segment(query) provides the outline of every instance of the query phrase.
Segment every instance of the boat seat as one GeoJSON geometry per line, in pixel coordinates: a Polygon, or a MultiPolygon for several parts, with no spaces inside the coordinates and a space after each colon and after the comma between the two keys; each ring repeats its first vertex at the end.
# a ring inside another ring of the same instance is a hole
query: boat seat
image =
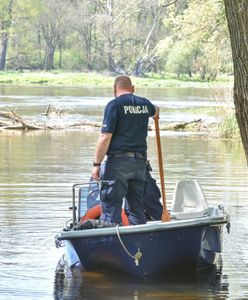
{"type": "Polygon", "coordinates": [[[204,194],[197,180],[193,179],[189,179],[187,180],[182,180],[177,183],[174,193],[172,207],[170,214],[172,219],[185,219],[198,218],[206,216],[209,214],[209,208],[204,194]]]}

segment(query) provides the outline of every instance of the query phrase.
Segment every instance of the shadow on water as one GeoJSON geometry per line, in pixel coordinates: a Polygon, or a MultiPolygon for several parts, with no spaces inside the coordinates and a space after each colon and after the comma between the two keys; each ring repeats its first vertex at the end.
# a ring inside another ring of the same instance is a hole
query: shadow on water
{"type": "Polygon", "coordinates": [[[142,279],[132,278],[128,276],[117,273],[110,273],[84,272],[79,268],[75,268],[72,272],[65,267],[63,271],[55,272],[54,291],[54,300],[67,299],[67,300],[86,299],[116,300],[129,299],[139,300],[146,299],[157,299],[155,300],[165,299],[224,299],[228,298],[228,287],[229,287],[227,275],[222,274],[222,268],[221,265],[202,270],[186,272],[169,272],[168,275],[154,279],[142,279]]]}

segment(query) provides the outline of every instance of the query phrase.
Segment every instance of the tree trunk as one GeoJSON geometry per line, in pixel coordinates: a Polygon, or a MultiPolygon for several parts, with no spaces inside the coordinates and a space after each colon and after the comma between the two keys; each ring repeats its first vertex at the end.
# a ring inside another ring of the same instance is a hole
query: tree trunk
{"type": "Polygon", "coordinates": [[[60,47],[59,50],[59,61],[58,65],[59,69],[62,69],[62,55],[63,51],[62,53],[62,47],[60,47]]]}
{"type": "Polygon", "coordinates": [[[224,0],[225,6],[226,15],[228,23],[229,30],[231,43],[233,60],[234,72],[234,100],[236,115],[240,131],[242,142],[248,164],[248,38],[248,4],[246,0],[224,0]]]}
{"type": "Polygon", "coordinates": [[[51,46],[46,49],[45,62],[45,70],[48,71],[54,68],[54,56],[55,48],[51,46]]]}
{"type": "Polygon", "coordinates": [[[1,28],[0,28],[3,32],[1,37],[2,39],[2,49],[0,57],[0,70],[4,70],[5,69],[7,53],[9,37],[9,30],[12,24],[12,16],[13,4],[14,0],[10,0],[8,4],[7,11],[8,19],[4,21],[2,21],[1,28]]]}
{"type": "Polygon", "coordinates": [[[8,33],[3,33],[2,36],[2,47],[0,63],[0,70],[4,71],[5,70],[6,60],[7,53],[8,41],[8,33]]]}
{"type": "Polygon", "coordinates": [[[141,59],[137,61],[135,65],[134,72],[133,70],[133,75],[137,77],[142,77],[144,75],[145,69],[145,64],[144,60],[141,59]]]}

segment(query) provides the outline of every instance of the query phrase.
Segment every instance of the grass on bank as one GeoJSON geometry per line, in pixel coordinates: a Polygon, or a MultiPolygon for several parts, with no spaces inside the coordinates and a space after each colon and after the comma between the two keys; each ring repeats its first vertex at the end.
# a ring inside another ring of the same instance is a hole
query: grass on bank
{"type": "Polygon", "coordinates": [[[30,72],[0,72],[0,84],[5,84],[28,85],[48,85],[81,86],[111,86],[113,80],[111,77],[100,74],[90,73],[70,73],[48,72],[30,72]]]}
{"type": "MultiPolygon", "coordinates": [[[[8,72],[0,72],[0,84],[32,85],[55,85],[74,86],[97,87],[113,87],[113,82],[115,77],[108,73],[93,73],[95,72],[87,73],[65,72],[55,71],[51,72],[47,72],[15,71],[10,71],[8,72]]],[[[147,76],[142,78],[132,77],[134,84],[139,87],[164,88],[169,87],[173,87],[208,86],[212,84],[212,82],[204,81],[200,81],[197,77],[193,79],[188,78],[183,76],[178,80],[175,75],[148,74],[147,76]]],[[[217,83],[227,83],[232,80],[228,77],[220,77],[217,83]]]]}
{"type": "Polygon", "coordinates": [[[221,121],[218,125],[218,129],[219,135],[223,138],[231,139],[229,138],[236,139],[240,139],[240,133],[238,125],[236,118],[234,114],[231,114],[223,118],[222,123],[221,121]]]}

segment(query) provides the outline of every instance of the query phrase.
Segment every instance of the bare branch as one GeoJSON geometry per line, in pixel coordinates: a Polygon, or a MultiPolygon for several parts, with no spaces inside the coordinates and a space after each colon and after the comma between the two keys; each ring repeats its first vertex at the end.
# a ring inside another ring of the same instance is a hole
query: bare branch
{"type": "Polygon", "coordinates": [[[178,0],[176,0],[174,1],[162,6],[163,7],[167,7],[172,5],[176,3],[178,0]]]}

